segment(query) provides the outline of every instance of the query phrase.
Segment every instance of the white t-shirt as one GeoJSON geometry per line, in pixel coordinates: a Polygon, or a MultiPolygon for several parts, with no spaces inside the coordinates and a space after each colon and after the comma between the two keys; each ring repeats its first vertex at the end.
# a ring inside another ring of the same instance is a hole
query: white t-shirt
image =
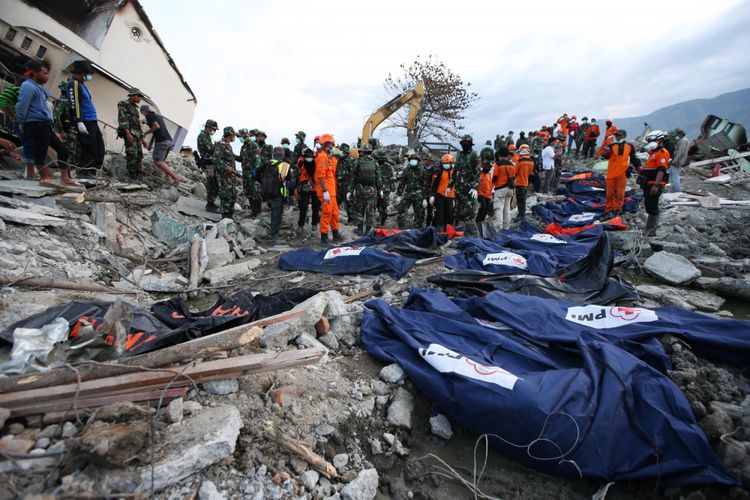
{"type": "Polygon", "coordinates": [[[543,149],[542,154],[542,169],[547,170],[554,169],[554,165],[555,151],[554,149],[550,144],[543,149]]]}

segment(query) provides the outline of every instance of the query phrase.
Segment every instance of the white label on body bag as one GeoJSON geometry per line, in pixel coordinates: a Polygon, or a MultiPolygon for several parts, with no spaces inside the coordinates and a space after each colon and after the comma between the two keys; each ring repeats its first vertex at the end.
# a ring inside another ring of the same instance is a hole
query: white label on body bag
{"type": "Polygon", "coordinates": [[[482,262],[483,266],[492,265],[500,265],[519,268],[518,269],[528,270],[527,262],[525,258],[518,254],[510,252],[501,252],[499,253],[492,253],[486,255],[482,262]]]}
{"type": "Polygon", "coordinates": [[[538,233],[531,236],[530,240],[538,241],[543,243],[556,244],[567,244],[568,242],[564,240],[559,239],[552,235],[544,233],[538,233]]]}
{"type": "Polygon", "coordinates": [[[567,308],[566,320],[579,324],[595,328],[604,329],[615,328],[641,322],[653,322],[659,319],[655,311],[643,308],[608,306],[589,305],[585,306],[576,306],[567,308]]]}
{"type": "Polygon", "coordinates": [[[497,385],[504,388],[512,390],[519,377],[499,367],[484,365],[466,357],[441,345],[432,343],[426,348],[419,349],[420,356],[436,370],[442,373],[455,373],[472,379],[497,385]]]}
{"type": "Polygon", "coordinates": [[[332,259],[338,257],[357,255],[359,255],[366,247],[336,247],[338,248],[333,248],[327,251],[323,258],[326,259],[332,259]]]}

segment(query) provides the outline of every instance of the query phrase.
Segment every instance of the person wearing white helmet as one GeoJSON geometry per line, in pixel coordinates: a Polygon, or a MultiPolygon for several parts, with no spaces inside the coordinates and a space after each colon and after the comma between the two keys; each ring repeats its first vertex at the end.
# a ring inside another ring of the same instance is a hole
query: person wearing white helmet
{"type": "Polygon", "coordinates": [[[664,186],[669,181],[669,175],[667,169],[671,158],[669,152],[664,146],[666,135],[663,131],[654,130],[645,137],[647,144],[644,148],[650,153],[645,165],[640,171],[637,181],[644,191],[644,206],[648,217],[646,227],[646,237],[655,237],[659,219],[659,200],[664,186]]]}

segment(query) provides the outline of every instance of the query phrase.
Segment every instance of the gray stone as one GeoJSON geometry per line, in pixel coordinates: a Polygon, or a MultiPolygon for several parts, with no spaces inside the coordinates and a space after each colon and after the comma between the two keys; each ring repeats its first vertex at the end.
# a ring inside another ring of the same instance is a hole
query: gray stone
{"type": "Polygon", "coordinates": [[[78,429],[77,428],[73,423],[67,421],[63,424],[62,433],[62,437],[65,438],[69,438],[76,435],[78,433],[78,429]]]}
{"type": "Polygon", "coordinates": [[[304,472],[301,476],[301,481],[304,486],[310,491],[314,489],[318,482],[320,477],[319,473],[316,471],[311,469],[304,472]]]}
{"type": "Polygon", "coordinates": [[[50,445],[50,439],[48,438],[41,438],[36,441],[35,446],[36,448],[40,448],[45,449],[50,445]]]}
{"type": "Polygon", "coordinates": [[[191,191],[192,191],[192,194],[200,198],[206,198],[207,194],[207,191],[205,185],[201,182],[197,182],[194,186],[191,191]]]}
{"type": "Polygon", "coordinates": [[[321,336],[317,340],[327,348],[333,351],[337,351],[339,348],[339,344],[336,336],[330,332],[321,336]]]}
{"type": "Polygon", "coordinates": [[[382,445],[379,439],[371,438],[369,442],[371,447],[371,451],[372,455],[378,455],[382,453],[382,445]]]}
{"type": "Polygon", "coordinates": [[[2,429],[5,425],[5,423],[10,416],[11,414],[10,410],[0,407],[0,429],[2,429]]]}
{"type": "Polygon", "coordinates": [[[407,429],[411,429],[412,412],[414,407],[414,396],[406,390],[400,387],[396,392],[393,400],[387,411],[387,419],[390,424],[398,427],[402,427],[407,429]]]}
{"type": "Polygon", "coordinates": [[[183,413],[186,415],[191,415],[201,411],[203,407],[201,404],[195,401],[184,401],[182,407],[183,405],[183,413]]]}
{"type": "Polygon", "coordinates": [[[707,312],[716,312],[721,308],[726,300],[709,292],[687,289],[677,288],[664,285],[637,285],[637,290],[642,297],[658,301],[665,305],[674,305],[689,310],[694,310],[696,309],[707,312]]]}
{"type": "Polygon", "coordinates": [[[746,454],[745,443],[731,439],[721,443],[719,455],[725,466],[730,467],[737,464],[741,464],[746,458],[746,454]]]}
{"type": "Polygon", "coordinates": [[[332,460],[332,464],[338,469],[342,469],[345,468],[349,461],[349,456],[345,453],[341,453],[334,456],[332,460]]]}
{"type": "Polygon", "coordinates": [[[218,490],[215,484],[211,481],[206,480],[202,483],[198,492],[198,496],[199,500],[223,500],[226,498],[218,490]]]}
{"type": "Polygon", "coordinates": [[[395,443],[396,437],[394,434],[385,432],[387,433],[383,433],[383,438],[388,445],[391,446],[395,443]]]}
{"type": "Polygon", "coordinates": [[[217,395],[225,395],[235,393],[239,390],[239,384],[237,379],[224,379],[201,383],[201,387],[210,394],[217,395]]]}
{"type": "Polygon", "coordinates": [[[723,435],[732,432],[733,428],[732,420],[726,412],[718,408],[716,408],[713,412],[709,413],[706,417],[702,419],[700,423],[707,437],[711,440],[717,440],[723,435]]]}
{"type": "Polygon", "coordinates": [[[166,418],[170,423],[174,423],[182,421],[184,408],[183,407],[183,398],[177,398],[169,403],[166,409],[166,418]]]}
{"type": "MultiPolygon", "coordinates": [[[[209,408],[172,426],[161,444],[161,457],[154,465],[154,491],[160,491],[203,469],[228,457],[234,453],[236,442],[243,424],[239,411],[235,406],[220,405],[209,408]]],[[[147,466],[124,470],[114,470],[103,476],[103,486],[110,491],[120,491],[144,493],[150,491],[151,481],[151,468],[147,466]]]]}
{"type": "Polygon", "coordinates": [[[380,380],[371,380],[370,385],[373,392],[378,395],[387,395],[390,391],[389,386],[380,380]]]}
{"type": "Polygon", "coordinates": [[[48,447],[47,452],[52,453],[61,453],[65,451],[66,447],[65,441],[59,441],[48,447]]]}
{"type": "Polygon", "coordinates": [[[205,240],[206,251],[208,256],[208,262],[206,266],[206,270],[220,268],[225,266],[234,260],[234,255],[231,251],[228,241],[225,238],[222,237],[218,238],[205,240]]]}
{"type": "Polygon", "coordinates": [[[702,276],[700,272],[689,260],[682,256],[663,251],[655,253],[645,261],[644,268],[651,274],[660,280],[670,284],[681,285],[686,285],[702,276]]]}
{"type": "Polygon", "coordinates": [[[696,419],[700,419],[706,416],[707,412],[705,406],[702,402],[695,400],[691,402],[691,408],[696,419]]]}
{"type": "Polygon", "coordinates": [[[255,268],[257,268],[261,263],[259,259],[251,258],[244,261],[224,266],[224,267],[208,270],[205,272],[203,276],[205,280],[212,284],[223,284],[233,280],[240,280],[249,276],[255,268]]]}
{"type": "Polygon", "coordinates": [[[375,468],[361,470],[355,479],[343,487],[341,491],[341,498],[344,500],[372,500],[376,495],[379,482],[378,472],[375,468]]]}
{"type": "Polygon", "coordinates": [[[337,430],[332,425],[325,423],[316,426],[315,431],[316,434],[324,437],[332,434],[337,430]]]}
{"type": "Polygon", "coordinates": [[[449,439],[452,437],[453,433],[451,425],[448,419],[442,414],[438,414],[438,415],[431,417],[429,421],[430,423],[431,432],[435,435],[444,439],[449,439]]]}
{"type": "Polygon", "coordinates": [[[266,326],[259,340],[260,346],[268,348],[283,348],[292,340],[303,334],[314,335],[314,326],[319,320],[323,314],[329,302],[328,298],[325,293],[318,293],[291,309],[290,312],[305,311],[302,317],[287,321],[276,323],[266,326]]]}
{"type": "Polygon", "coordinates": [[[405,378],[405,374],[403,369],[397,364],[393,363],[382,368],[379,375],[382,380],[388,383],[397,383],[401,381],[405,378]]]}
{"type": "Polygon", "coordinates": [[[17,435],[24,431],[25,427],[22,423],[18,422],[14,422],[8,426],[8,432],[13,435],[17,435]]]}

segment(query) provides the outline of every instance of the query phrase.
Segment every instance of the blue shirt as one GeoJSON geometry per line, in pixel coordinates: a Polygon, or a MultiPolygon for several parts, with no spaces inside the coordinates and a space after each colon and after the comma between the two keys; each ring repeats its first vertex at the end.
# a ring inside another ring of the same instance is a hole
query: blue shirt
{"type": "Polygon", "coordinates": [[[95,107],[89,91],[85,84],[71,77],[68,82],[67,92],[73,118],[76,122],[89,121],[96,121],[97,117],[95,107]]]}
{"type": "Polygon", "coordinates": [[[52,123],[53,119],[47,100],[50,96],[49,92],[30,78],[21,83],[16,109],[17,122],[22,124],[32,122],[42,122],[46,121],[52,123]]]}

